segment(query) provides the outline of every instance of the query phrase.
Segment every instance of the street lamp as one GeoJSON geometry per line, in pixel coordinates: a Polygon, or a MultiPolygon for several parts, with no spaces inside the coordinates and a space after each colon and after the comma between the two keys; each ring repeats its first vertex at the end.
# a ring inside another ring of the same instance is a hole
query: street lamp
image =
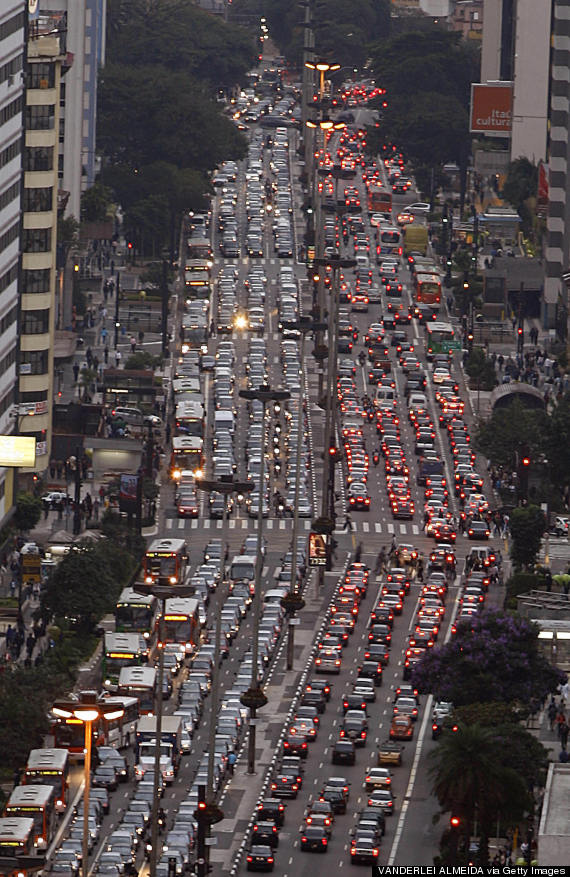
{"type": "Polygon", "coordinates": [[[82,691],[78,700],[58,701],[54,704],[51,711],[55,716],[66,719],[74,719],[84,724],[85,741],[84,768],[83,826],[82,849],[82,877],[88,877],[88,855],[89,851],[88,820],[92,742],[92,723],[103,716],[109,720],[120,718],[124,715],[124,710],[115,704],[107,704],[104,699],[100,699],[95,691],[82,691]]]}
{"type": "Polygon", "coordinates": [[[216,618],[215,639],[212,678],[212,689],[210,709],[207,782],[205,807],[199,807],[197,812],[198,832],[197,854],[198,858],[198,877],[205,877],[208,868],[209,848],[205,845],[206,834],[210,826],[223,819],[223,811],[215,803],[214,772],[215,740],[219,695],[219,678],[221,623],[221,610],[223,606],[225,591],[226,554],[228,549],[229,496],[233,493],[243,494],[251,491],[254,486],[253,481],[235,481],[232,475],[223,476],[218,480],[196,479],[196,488],[207,493],[218,492],[224,496],[223,516],[221,570],[220,582],[217,588],[214,614],[216,618]]]}
{"type": "Polygon", "coordinates": [[[292,669],[294,657],[294,629],[293,618],[295,613],[303,608],[305,603],[298,591],[297,570],[297,550],[299,511],[300,463],[303,429],[304,369],[304,359],[305,337],[308,332],[314,332],[326,329],[326,324],[313,321],[308,317],[301,316],[298,321],[285,321],[282,325],[283,330],[298,331],[301,337],[300,356],[301,377],[299,394],[296,456],[294,517],[292,543],[291,581],[288,594],[280,601],[288,616],[287,669],[292,669]]]}
{"type": "Polygon", "coordinates": [[[149,870],[149,877],[155,877],[158,858],[158,825],[159,803],[159,775],[161,770],[160,763],[162,728],[164,657],[164,623],[167,599],[174,597],[186,597],[191,596],[194,590],[192,586],[180,584],[172,585],[161,585],[157,583],[136,583],[136,593],[155,596],[161,603],[157,646],[158,650],[158,668],[156,714],[156,728],[154,758],[153,799],[151,831],[151,844],[149,870]]]}
{"type": "Polygon", "coordinates": [[[325,73],[331,73],[342,69],[340,64],[329,63],[320,61],[308,61],[304,63],[308,69],[316,71],[319,73],[319,99],[322,100],[324,92],[325,73]]]}
{"type": "MultiPolygon", "coordinates": [[[[253,613],[252,672],[251,686],[240,698],[242,704],[250,709],[250,721],[248,747],[248,773],[253,774],[255,770],[256,717],[256,711],[267,703],[267,699],[259,684],[258,667],[258,644],[261,598],[261,574],[263,562],[261,549],[263,520],[264,478],[265,443],[263,441],[260,469],[256,556],[255,585],[253,613]]],[[[239,396],[250,401],[256,400],[261,402],[263,407],[263,423],[265,423],[266,406],[270,402],[284,401],[290,398],[290,392],[271,388],[267,383],[255,389],[239,390],[239,396]]]]}

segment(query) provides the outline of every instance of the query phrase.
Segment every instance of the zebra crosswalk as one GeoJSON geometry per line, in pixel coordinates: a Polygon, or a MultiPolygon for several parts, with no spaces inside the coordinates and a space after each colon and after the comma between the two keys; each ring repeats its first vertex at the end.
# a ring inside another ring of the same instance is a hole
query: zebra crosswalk
{"type": "MultiPolygon", "coordinates": [[[[403,523],[358,521],[352,521],[352,531],[356,533],[383,535],[419,536],[420,532],[419,526],[412,522],[403,523]]],[[[204,529],[221,530],[223,526],[223,521],[219,519],[202,518],[194,519],[167,517],[165,522],[166,530],[185,530],[204,529]]],[[[290,517],[285,519],[271,517],[264,520],[264,528],[268,531],[292,531],[293,521],[290,517]]],[[[250,528],[255,529],[256,523],[255,519],[243,518],[230,518],[228,524],[229,530],[246,530],[250,528]]],[[[299,522],[299,529],[309,532],[311,528],[311,520],[302,518],[299,522]]],[[[343,535],[348,529],[338,528],[334,531],[338,535],[343,535]]]]}

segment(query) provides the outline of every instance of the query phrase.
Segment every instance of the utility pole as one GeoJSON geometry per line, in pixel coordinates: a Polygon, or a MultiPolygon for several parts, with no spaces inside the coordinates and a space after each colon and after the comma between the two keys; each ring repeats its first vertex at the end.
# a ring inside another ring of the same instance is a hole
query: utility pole
{"type": "Polygon", "coordinates": [[[161,306],[162,304],[161,317],[162,347],[162,356],[167,359],[169,355],[168,340],[168,301],[169,297],[168,282],[168,269],[167,260],[164,253],[162,259],[161,292],[161,306]]]}
{"type": "Polygon", "coordinates": [[[120,324],[119,321],[119,311],[120,289],[120,278],[118,269],[116,273],[115,296],[115,317],[114,340],[114,347],[115,351],[117,350],[120,324]]]}
{"type": "Polygon", "coordinates": [[[80,507],[81,497],[81,467],[82,447],[77,444],[76,449],[75,486],[74,503],[73,532],[74,535],[79,535],[81,531],[81,511],[80,507]]]}

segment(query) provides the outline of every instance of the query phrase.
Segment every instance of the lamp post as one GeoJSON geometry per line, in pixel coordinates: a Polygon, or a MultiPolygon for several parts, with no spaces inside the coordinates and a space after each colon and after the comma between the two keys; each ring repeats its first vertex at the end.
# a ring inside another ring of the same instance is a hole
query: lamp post
{"type": "Polygon", "coordinates": [[[175,597],[181,598],[191,596],[193,592],[193,587],[187,585],[179,584],[173,586],[156,584],[136,583],[136,593],[155,596],[161,603],[159,622],[158,641],[158,673],[156,703],[156,731],[154,757],[154,778],[151,832],[151,844],[149,870],[149,877],[155,877],[158,858],[158,824],[159,802],[159,782],[162,728],[163,694],[164,662],[164,620],[166,612],[166,602],[168,598],[175,597]]]}
{"type": "Polygon", "coordinates": [[[114,339],[114,348],[116,352],[118,345],[118,340],[120,324],[119,319],[119,310],[120,288],[120,277],[118,269],[116,273],[115,296],[115,316],[114,339]]]}
{"type": "MultiPolygon", "coordinates": [[[[248,746],[248,773],[253,774],[255,770],[256,717],[257,710],[267,704],[267,699],[259,684],[258,663],[258,639],[261,599],[261,574],[263,562],[261,549],[263,520],[264,473],[265,449],[262,445],[259,487],[259,501],[258,508],[255,583],[253,614],[252,671],[251,686],[240,698],[242,704],[250,709],[250,720],[248,746]]],[[[265,424],[266,407],[269,402],[285,401],[290,398],[290,391],[274,389],[265,383],[256,389],[239,391],[240,397],[250,401],[254,400],[261,401],[263,408],[263,423],[265,424]]]]}
{"type": "Polygon", "coordinates": [[[82,877],[88,877],[88,854],[89,850],[88,817],[90,789],[90,782],[93,722],[104,716],[109,720],[122,717],[125,711],[115,704],[107,704],[104,699],[99,699],[96,691],[83,691],[77,701],[56,701],[52,708],[52,713],[56,716],[67,719],[74,718],[84,724],[85,740],[84,773],[83,818],[82,853],[82,865],[81,869],[82,877]]]}
{"type": "Polygon", "coordinates": [[[283,329],[298,331],[301,337],[300,358],[301,375],[298,408],[295,481],[295,499],[292,544],[291,581],[288,594],[280,602],[288,615],[287,670],[292,669],[294,657],[294,629],[293,618],[295,613],[303,608],[305,603],[298,591],[297,570],[297,549],[299,512],[300,464],[303,428],[304,366],[305,335],[309,332],[314,332],[326,329],[326,324],[312,321],[309,317],[301,316],[298,321],[286,322],[282,324],[283,329]]]}
{"type": "Polygon", "coordinates": [[[205,877],[208,868],[209,850],[205,843],[206,835],[211,825],[223,819],[223,811],[215,804],[214,771],[215,741],[219,696],[219,675],[221,628],[221,611],[225,594],[225,577],[226,567],[225,560],[228,549],[229,496],[234,493],[243,494],[251,491],[254,486],[253,481],[236,482],[231,474],[217,480],[196,479],[197,488],[207,493],[217,492],[222,494],[224,498],[223,516],[221,573],[220,582],[216,590],[215,613],[216,620],[215,637],[209,729],[207,782],[205,807],[199,807],[197,813],[199,840],[198,867],[198,877],[205,877]]]}

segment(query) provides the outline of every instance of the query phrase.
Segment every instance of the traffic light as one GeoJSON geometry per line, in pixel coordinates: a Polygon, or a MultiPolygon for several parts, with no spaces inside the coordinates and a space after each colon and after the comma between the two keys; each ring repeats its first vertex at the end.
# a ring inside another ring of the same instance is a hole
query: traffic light
{"type": "Polygon", "coordinates": [[[453,828],[458,828],[461,824],[461,820],[459,816],[451,816],[450,821],[450,826],[453,828]]]}
{"type": "Polygon", "coordinates": [[[517,332],[519,336],[522,336],[524,331],[523,327],[521,326],[519,326],[517,332]]]}
{"type": "Polygon", "coordinates": [[[531,462],[529,457],[525,455],[522,459],[521,462],[522,466],[526,468],[527,467],[529,467],[531,462]]]}
{"type": "Polygon", "coordinates": [[[338,462],[340,459],[340,452],[336,446],[330,446],[329,449],[329,459],[334,463],[338,462]]]}
{"type": "Polygon", "coordinates": [[[127,242],[127,247],[130,252],[133,248],[133,245],[131,241],[127,242]]]}

